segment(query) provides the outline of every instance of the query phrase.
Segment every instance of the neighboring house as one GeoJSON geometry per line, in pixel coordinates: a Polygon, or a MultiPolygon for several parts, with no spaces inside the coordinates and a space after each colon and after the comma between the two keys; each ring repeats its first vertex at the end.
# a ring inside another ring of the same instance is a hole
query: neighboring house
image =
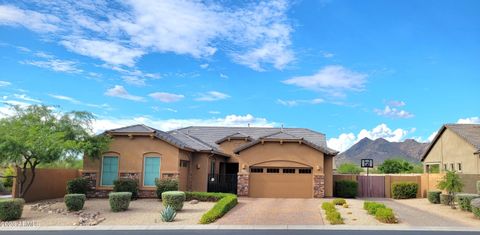
{"type": "Polygon", "coordinates": [[[453,171],[464,174],[480,174],[480,124],[447,124],[442,126],[422,157],[425,169],[425,172],[440,171],[440,172],[453,171]]]}
{"type": "Polygon", "coordinates": [[[325,135],[308,129],[298,128],[219,127],[189,127],[166,132],[142,125],[135,125],[106,131],[113,139],[108,152],[104,153],[101,159],[84,158],[83,176],[91,180],[96,196],[105,196],[112,188],[113,180],[120,178],[134,178],[139,181],[141,197],[155,197],[155,178],[178,178],[181,191],[220,191],[236,193],[241,196],[262,197],[297,197],[306,198],[332,196],[333,184],[333,158],[338,152],[327,147],[325,135]]]}

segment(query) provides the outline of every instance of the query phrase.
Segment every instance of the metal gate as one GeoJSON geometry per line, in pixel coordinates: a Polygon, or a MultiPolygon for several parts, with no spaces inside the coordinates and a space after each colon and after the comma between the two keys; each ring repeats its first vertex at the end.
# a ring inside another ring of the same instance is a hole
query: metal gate
{"type": "Polygon", "coordinates": [[[383,176],[358,176],[359,190],[358,195],[359,193],[359,197],[385,197],[385,177],[383,176]]]}
{"type": "Polygon", "coordinates": [[[237,174],[209,174],[208,177],[208,187],[207,191],[210,192],[217,192],[230,193],[237,194],[237,174]]]}

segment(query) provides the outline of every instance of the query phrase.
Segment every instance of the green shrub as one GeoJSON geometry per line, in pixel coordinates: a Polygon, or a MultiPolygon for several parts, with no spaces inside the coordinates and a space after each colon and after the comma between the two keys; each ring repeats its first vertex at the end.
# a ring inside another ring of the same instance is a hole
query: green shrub
{"type": "Polygon", "coordinates": [[[381,222],[386,223],[397,223],[397,220],[391,208],[378,208],[375,213],[375,218],[381,222]]]}
{"type": "Polygon", "coordinates": [[[215,221],[219,218],[220,218],[230,210],[237,205],[238,201],[237,196],[233,194],[223,194],[221,195],[226,195],[218,201],[214,206],[213,208],[208,211],[204,214],[202,216],[199,222],[201,224],[206,224],[211,223],[215,221]]]}
{"type": "Polygon", "coordinates": [[[471,208],[471,201],[476,198],[480,198],[480,195],[476,194],[458,193],[460,194],[456,194],[455,200],[457,201],[459,205],[461,210],[466,211],[472,211],[471,208]]]}
{"type": "Polygon", "coordinates": [[[331,202],[336,205],[341,205],[346,204],[346,200],[341,198],[336,198],[338,199],[335,199],[331,202]]]}
{"type": "Polygon", "coordinates": [[[174,220],[176,216],[176,211],[173,207],[169,206],[166,206],[161,212],[161,218],[163,222],[170,222],[174,221],[174,220]]]}
{"type": "Polygon", "coordinates": [[[369,206],[374,203],[376,202],[368,201],[364,201],[363,208],[364,210],[368,210],[369,206]]]}
{"type": "Polygon", "coordinates": [[[179,189],[178,179],[165,178],[163,179],[157,179],[155,180],[156,188],[156,194],[159,199],[162,199],[162,194],[163,192],[172,191],[178,191],[179,189]]]}
{"type": "Polygon", "coordinates": [[[68,181],[67,184],[67,194],[87,194],[87,193],[89,190],[89,182],[87,179],[80,177],[68,181]]]}
{"type": "Polygon", "coordinates": [[[364,202],[364,207],[370,215],[375,215],[377,210],[380,208],[386,208],[386,206],[382,203],[372,202],[368,202],[366,205],[364,202]]]}
{"type": "Polygon", "coordinates": [[[131,192],[113,192],[109,193],[109,202],[111,210],[114,212],[126,211],[128,208],[131,200],[132,194],[131,192]]]}
{"type": "Polygon", "coordinates": [[[205,201],[215,202],[227,196],[231,195],[233,194],[224,193],[220,193],[202,192],[185,192],[186,196],[186,200],[188,201],[192,200],[205,201]]]}
{"type": "Polygon", "coordinates": [[[453,200],[453,196],[452,196],[448,194],[440,194],[440,203],[444,205],[450,205],[450,202],[454,201],[453,200]]]}
{"type": "Polygon", "coordinates": [[[321,208],[326,211],[335,211],[336,209],[335,210],[335,205],[333,203],[329,202],[323,202],[321,208]]]}
{"type": "Polygon", "coordinates": [[[22,215],[24,203],[26,202],[22,199],[17,199],[19,198],[15,199],[6,199],[0,200],[0,221],[10,221],[19,219],[22,215]]]}
{"type": "Polygon", "coordinates": [[[132,199],[134,199],[138,198],[138,181],[134,179],[126,178],[121,178],[119,179],[114,181],[114,186],[113,191],[116,192],[131,192],[132,194],[132,199]]]}
{"type": "Polygon", "coordinates": [[[343,163],[337,168],[337,172],[340,174],[358,174],[362,172],[363,172],[363,170],[358,164],[350,163],[343,163]]]}
{"type": "Polygon", "coordinates": [[[68,210],[71,211],[80,211],[78,210],[84,209],[83,208],[86,198],[85,194],[68,194],[64,196],[64,201],[68,210]]]}
{"type": "Polygon", "coordinates": [[[7,191],[2,181],[0,181],[0,193],[4,193],[7,192],[7,191]]]}
{"type": "Polygon", "coordinates": [[[176,210],[177,211],[182,210],[184,201],[185,201],[186,197],[184,192],[180,191],[166,191],[168,192],[163,192],[161,196],[162,198],[163,205],[166,207],[166,206],[170,206],[176,210]]]}
{"type": "Polygon", "coordinates": [[[13,168],[11,165],[10,167],[6,168],[3,173],[4,178],[2,178],[3,184],[6,188],[12,188],[13,186],[13,180],[15,175],[16,175],[14,166],[13,168]]]}
{"type": "Polygon", "coordinates": [[[392,186],[392,197],[395,199],[403,199],[416,198],[417,193],[418,189],[418,185],[417,183],[409,182],[402,182],[398,183],[393,183],[392,186]]]}
{"type": "Polygon", "coordinates": [[[472,200],[470,205],[473,213],[476,217],[480,219],[480,198],[477,198],[472,200]]]}
{"type": "Polygon", "coordinates": [[[357,196],[358,188],[358,182],[350,180],[341,180],[335,182],[335,190],[334,194],[336,197],[349,198],[354,198],[357,196]]]}
{"type": "Polygon", "coordinates": [[[342,218],[340,213],[338,211],[334,210],[335,211],[326,211],[326,218],[332,225],[339,224],[344,224],[343,218],[342,218]]]}
{"type": "Polygon", "coordinates": [[[427,196],[430,203],[437,204],[441,203],[440,202],[440,199],[441,191],[429,191],[427,196]]]}

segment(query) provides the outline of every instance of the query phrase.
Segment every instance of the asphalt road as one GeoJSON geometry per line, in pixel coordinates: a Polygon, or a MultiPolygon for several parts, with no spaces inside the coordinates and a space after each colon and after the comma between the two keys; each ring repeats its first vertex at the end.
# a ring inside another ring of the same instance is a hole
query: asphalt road
{"type": "Polygon", "coordinates": [[[197,235],[288,235],[292,234],[299,235],[385,235],[441,235],[463,235],[478,234],[478,231],[474,232],[456,231],[403,231],[399,230],[393,231],[367,230],[359,230],[355,231],[349,230],[129,230],[125,231],[111,230],[82,231],[77,231],[0,231],[2,235],[61,235],[131,235],[184,235],[188,234],[197,235]]]}

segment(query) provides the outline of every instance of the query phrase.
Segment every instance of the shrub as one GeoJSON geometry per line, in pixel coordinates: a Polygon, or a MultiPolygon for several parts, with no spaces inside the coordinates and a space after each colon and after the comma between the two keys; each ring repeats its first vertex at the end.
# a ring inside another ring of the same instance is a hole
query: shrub
{"type": "Polygon", "coordinates": [[[225,197],[233,194],[224,193],[220,193],[202,192],[185,192],[187,201],[193,200],[204,201],[211,201],[215,202],[225,197]]]}
{"type": "Polygon", "coordinates": [[[449,203],[454,210],[455,208],[455,204],[454,200],[450,200],[454,198],[455,193],[461,192],[464,186],[459,175],[454,171],[447,171],[447,173],[443,176],[441,181],[439,182],[437,186],[439,189],[447,191],[448,194],[453,196],[450,199],[449,203]]]}
{"type": "Polygon", "coordinates": [[[403,159],[386,159],[378,168],[381,173],[389,174],[393,174],[409,172],[413,170],[414,166],[410,163],[406,161],[403,159]]]}
{"type": "Polygon", "coordinates": [[[339,224],[344,224],[343,219],[338,211],[334,210],[335,211],[326,211],[326,218],[332,225],[339,224]]]}
{"type": "Polygon", "coordinates": [[[162,199],[162,193],[168,191],[178,191],[179,187],[178,184],[178,180],[176,179],[165,178],[165,179],[155,179],[156,189],[157,198],[162,199]]]}
{"type": "Polygon", "coordinates": [[[15,168],[11,166],[7,168],[6,168],[3,173],[4,178],[2,178],[3,184],[6,188],[12,188],[13,186],[13,179],[16,173],[15,172],[15,168]]]}
{"type": "Polygon", "coordinates": [[[472,211],[475,216],[480,219],[480,198],[476,198],[471,201],[471,205],[472,211]]]}
{"type": "Polygon", "coordinates": [[[226,195],[218,201],[214,206],[213,208],[208,211],[204,214],[202,216],[199,222],[201,224],[206,224],[211,223],[215,221],[219,218],[220,218],[230,210],[237,205],[238,201],[236,195],[232,194],[223,194],[221,195],[226,195]]]}
{"type": "Polygon", "coordinates": [[[460,194],[456,194],[455,200],[457,201],[459,205],[461,210],[466,211],[472,211],[471,208],[471,201],[476,198],[480,198],[480,195],[476,194],[472,194],[462,193],[460,194]]]}
{"type": "Polygon", "coordinates": [[[171,222],[175,219],[176,215],[176,211],[173,207],[169,206],[166,206],[161,212],[161,218],[163,222],[171,222]]]}
{"type": "Polygon", "coordinates": [[[89,190],[89,183],[87,179],[80,177],[68,181],[67,184],[67,194],[87,194],[87,193],[89,190]]]}
{"type": "Polygon", "coordinates": [[[430,203],[437,204],[441,203],[440,202],[440,197],[441,191],[429,191],[427,196],[430,203]]]}
{"type": "Polygon", "coordinates": [[[0,200],[0,221],[7,221],[16,220],[20,218],[21,218],[25,201],[22,199],[16,198],[18,199],[6,199],[0,200]]]}
{"type": "Polygon", "coordinates": [[[114,212],[126,211],[128,209],[132,195],[132,193],[130,192],[113,192],[109,193],[109,202],[111,210],[114,212]]]}
{"type": "Polygon", "coordinates": [[[68,210],[71,211],[80,211],[78,210],[84,209],[83,208],[86,198],[85,194],[68,194],[64,196],[64,201],[68,210]]]}
{"type": "Polygon", "coordinates": [[[366,209],[369,215],[375,215],[377,210],[380,208],[386,208],[386,207],[383,203],[371,202],[366,202],[367,204],[364,203],[364,209],[366,209]]]}
{"type": "Polygon", "coordinates": [[[3,193],[7,191],[2,181],[0,181],[0,193],[3,193]]]}
{"type": "Polygon", "coordinates": [[[375,218],[381,222],[386,223],[397,223],[397,219],[396,219],[392,209],[390,208],[378,208],[375,213],[375,218]]]}
{"type": "Polygon", "coordinates": [[[363,169],[356,164],[352,163],[343,163],[337,168],[337,172],[341,174],[358,174],[364,171],[363,170],[363,169]]]}
{"type": "Polygon", "coordinates": [[[336,197],[349,198],[354,198],[357,196],[358,186],[358,182],[350,180],[341,180],[335,182],[335,191],[334,193],[336,197]]]}
{"type": "Polygon", "coordinates": [[[138,198],[138,181],[134,179],[126,178],[121,178],[119,179],[114,181],[114,186],[113,191],[116,192],[131,192],[132,194],[132,199],[134,199],[138,198]]]}
{"type": "Polygon", "coordinates": [[[416,198],[417,193],[418,189],[418,185],[417,183],[409,182],[402,182],[398,183],[393,183],[392,186],[392,197],[395,199],[403,199],[416,198]]]}
{"type": "Polygon", "coordinates": [[[444,205],[450,205],[450,204],[453,200],[453,196],[448,194],[440,194],[440,203],[444,205]]]}
{"type": "Polygon", "coordinates": [[[335,211],[336,209],[335,210],[335,205],[333,203],[329,202],[323,202],[321,208],[326,211],[335,211]]]}
{"type": "Polygon", "coordinates": [[[346,203],[341,206],[344,208],[349,208],[349,205],[346,203]]]}
{"type": "Polygon", "coordinates": [[[364,201],[363,208],[364,210],[368,210],[368,209],[370,205],[375,203],[376,202],[368,201],[364,201]]]}
{"type": "Polygon", "coordinates": [[[336,198],[338,199],[335,199],[331,202],[336,205],[341,205],[346,204],[346,200],[341,198],[336,198]]]}
{"type": "Polygon", "coordinates": [[[166,191],[168,192],[163,192],[161,196],[162,198],[163,205],[166,207],[166,206],[170,206],[176,210],[177,211],[181,210],[183,208],[183,204],[186,198],[185,193],[181,191],[166,191]]]}

